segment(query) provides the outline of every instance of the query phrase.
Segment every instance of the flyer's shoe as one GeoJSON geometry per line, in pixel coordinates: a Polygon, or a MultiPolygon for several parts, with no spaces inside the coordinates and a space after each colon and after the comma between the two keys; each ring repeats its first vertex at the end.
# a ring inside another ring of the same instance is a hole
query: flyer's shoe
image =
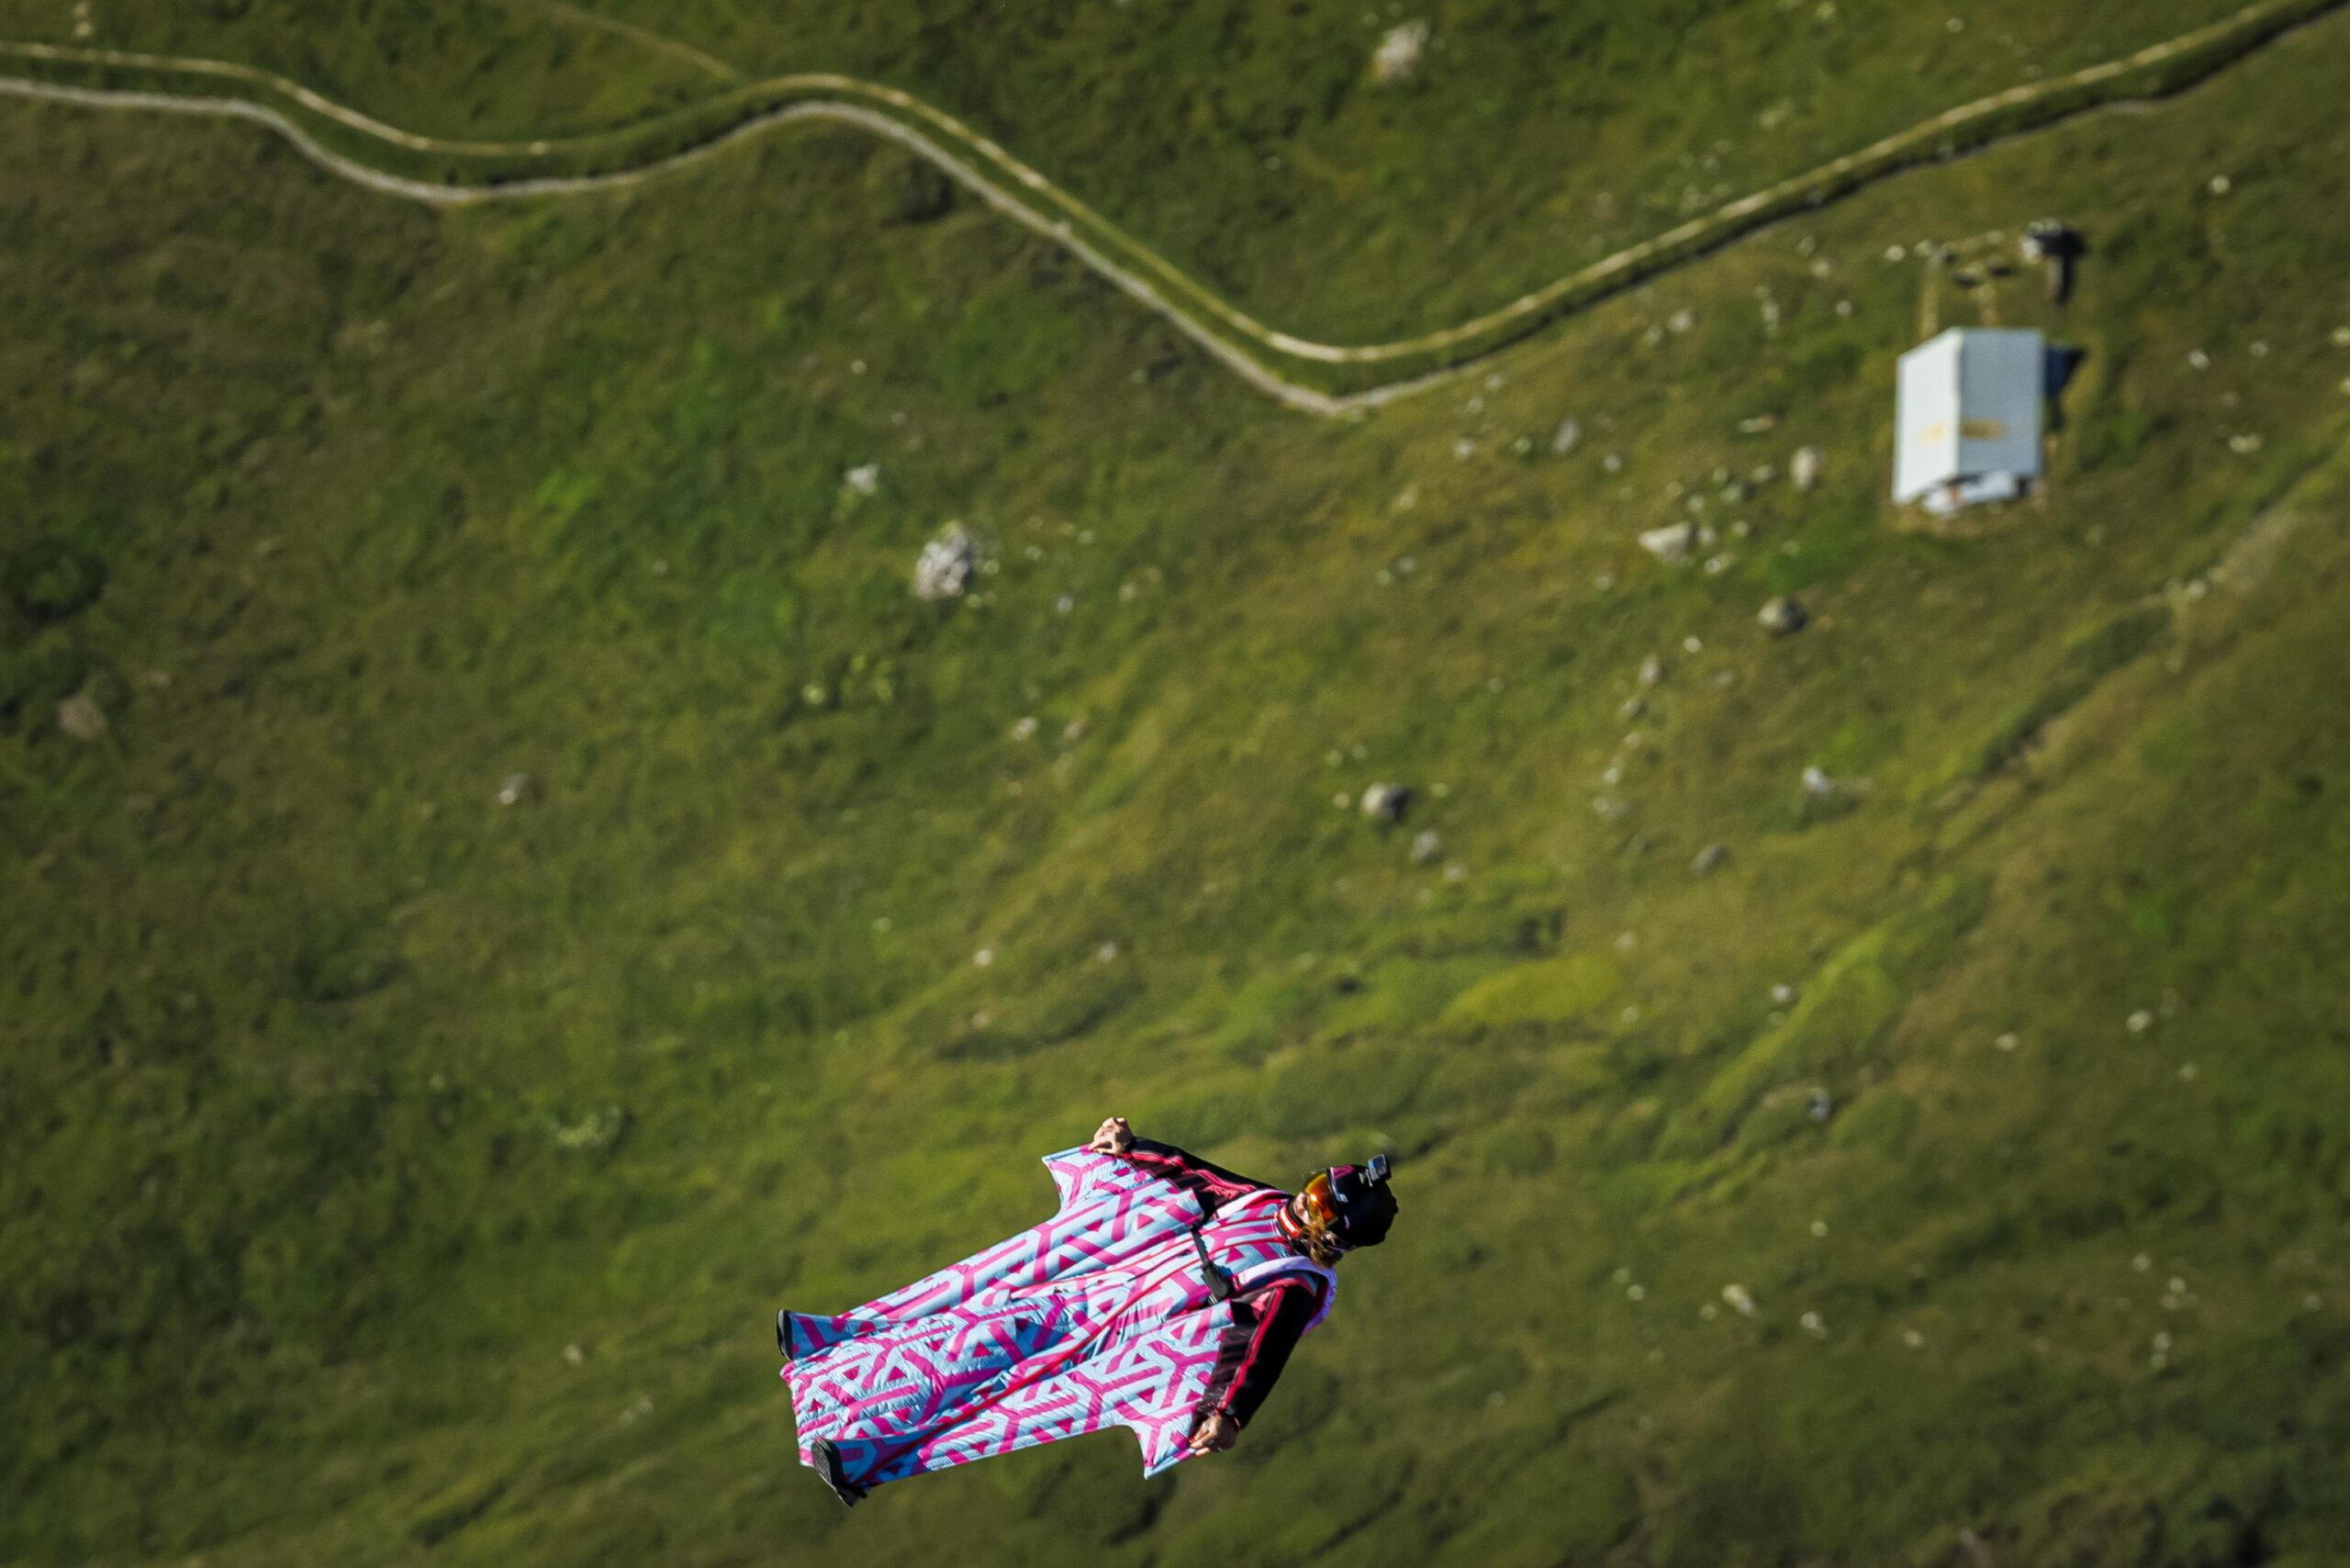
{"type": "Polygon", "coordinates": [[[846,1480],[836,1447],[830,1439],[818,1439],[810,1446],[818,1474],[845,1506],[852,1506],[867,1495],[867,1489],[846,1480]]]}

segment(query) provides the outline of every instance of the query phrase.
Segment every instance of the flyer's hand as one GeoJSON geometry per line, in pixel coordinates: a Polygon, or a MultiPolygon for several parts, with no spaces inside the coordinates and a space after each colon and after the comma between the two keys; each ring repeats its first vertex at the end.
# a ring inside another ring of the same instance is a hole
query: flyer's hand
{"type": "Polygon", "coordinates": [[[1200,1421],[1188,1444],[1189,1453],[1198,1455],[1228,1450],[1236,1444],[1240,1435],[1240,1425],[1229,1416],[1222,1412],[1211,1412],[1200,1421]]]}
{"type": "Polygon", "coordinates": [[[1135,1137],[1125,1118],[1113,1116],[1104,1120],[1087,1147],[1090,1151],[1122,1156],[1131,1151],[1134,1146],[1135,1137]]]}

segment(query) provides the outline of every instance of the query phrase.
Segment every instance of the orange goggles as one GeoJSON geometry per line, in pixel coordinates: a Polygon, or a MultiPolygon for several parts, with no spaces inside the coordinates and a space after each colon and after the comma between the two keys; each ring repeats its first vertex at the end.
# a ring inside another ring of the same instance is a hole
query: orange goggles
{"type": "Polygon", "coordinates": [[[1300,1207],[1313,1226],[1328,1233],[1336,1240],[1340,1215],[1340,1210],[1329,1171],[1326,1170],[1315,1174],[1299,1192],[1300,1207]]]}

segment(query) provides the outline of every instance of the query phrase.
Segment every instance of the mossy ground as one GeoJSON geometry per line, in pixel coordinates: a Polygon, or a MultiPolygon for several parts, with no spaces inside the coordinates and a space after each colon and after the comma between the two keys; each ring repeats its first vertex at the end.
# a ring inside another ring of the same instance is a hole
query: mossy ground
{"type": "MultiPolygon", "coordinates": [[[[1272,327],[1342,343],[1378,342],[1452,325],[1748,192],[1826,162],[1960,104],[2116,58],[2234,14],[2244,0],[1981,0],[1949,7],[1882,0],[1556,0],[1535,7],[1468,0],[1411,6],[1345,0],[1139,0],[1078,6],[1038,0],[974,6],[957,0],[807,0],[786,8],[755,0],[378,0],[322,14],[301,0],[119,0],[100,9],[87,45],[211,56],[277,70],[418,133],[521,140],[629,123],[727,89],[708,69],[588,23],[639,23],[755,77],[836,71],[908,89],[972,123],[1272,327]],[[1410,19],[1427,24],[1429,45],[1408,81],[1379,84],[1370,63],[1385,31],[1410,19]]],[[[0,36],[72,43],[74,11],[61,0],[0,0],[0,36]]]]}
{"type": "Polygon", "coordinates": [[[1069,263],[976,210],[892,207],[885,153],[842,131],[783,137],[628,195],[434,216],[336,185],[252,129],[0,107],[0,523],[11,595],[0,679],[0,892],[9,914],[0,1036],[0,1304],[21,1348],[0,1370],[0,1557],[32,1562],[1958,1562],[1962,1530],[2029,1562],[2322,1562],[2350,1531],[2344,926],[2350,914],[2350,735],[2337,721],[2344,648],[2350,129],[2323,107],[2344,43],[2328,23],[2154,113],[2109,115],[1897,182],[1605,305],[1458,386],[1343,427],[1275,411],[1069,263]],[[974,1467],[839,1509],[794,1468],[766,1322],[775,1306],[841,1307],[1036,1216],[1049,1190],[1033,1162],[1110,1114],[1271,1177],[1389,1144],[1406,1210],[1237,1451],[1147,1486],[1118,1438],[974,1467]],[[1885,501],[1892,359],[1914,336],[1920,272],[1886,251],[2054,214],[2081,224],[2093,252],[2062,313],[2015,277],[1997,307],[2082,349],[2045,498],[1969,540],[1896,531],[1885,501]],[[993,543],[980,599],[927,608],[905,590],[913,553],[949,517],[993,543]],[[1698,494],[1722,569],[1660,567],[1631,543],[1698,494]],[[1333,806],[1376,778],[1420,787],[1402,825],[1333,806]],[[1808,442],[1829,454],[1818,492],[1751,476],[1808,442]],[[1754,609],[1793,590],[1814,624],[1773,640],[1754,609]],[[95,739],[64,733],[57,703],[84,693],[108,721],[95,739]],[[1807,765],[1847,781],[1840,810],[1806,809],[1807,765]],[[1637,719],[1619,715],[1649,654],[1666,666],[1637,719]]]}

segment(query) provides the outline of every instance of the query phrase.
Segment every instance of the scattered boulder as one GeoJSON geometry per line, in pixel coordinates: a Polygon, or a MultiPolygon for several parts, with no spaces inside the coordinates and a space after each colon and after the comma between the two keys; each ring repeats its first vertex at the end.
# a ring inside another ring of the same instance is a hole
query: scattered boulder
{"type": "Polygon", "coordinates": [[[1661,561],[1671,566],[1686,561],[1697,532],[1694,525],[1684,522],[1643,532],[1637,536],[1640,546],[1661,561]]]}
{"type": "Polygon", "coordinates": [[[1791,481],[1798,490],[1807,492],[1815,488],[1821,478],[1824,466],[1824,454],[1817,445],[1807,445],[1796,451],[1790,462],[1789,474],[1791,481]]]}
{"type": "Polygon", "coordinates": [[[96,700],[84,691],[64,698],[57,703],[55,712],[56,721],[61,731],[71,738],[84,742],[94,742],[103,737],[110,727],[106,715],[96,700]]]}
{"type": "Polygon", "coordinates": [[[1390,823],[1401,821],[1411,801],[1411,790],[1406,786],[1375,782],[1365,789],[1360,798],[1360,809],[1365,816],[1390,823]]]}
{"type": "Polygon", "coordinates": [[[1651,689],[1661,683],[1664,676],[1664,665],[1660,655],[1652,654],[1644,658],[1638,672],[1637,684],[1643,690],[1651,689]]]}
{"type": "Polygon", "coordinates": [[[1816,1123],[1823,1123],[1829,1120],[1833,1114],[1834,1106],[1832,1097],[1824,1088],[1815,1088],[1810,1094],[1807,1109],[1810,1119],[1816,1123]]]}
{"type": "Polygon", "coordinates": [[[857,494],[869,497],[878,493],[880,469],[878,465],[869,463],[851,468],[845,473],[842,483],[845,487],[857,494]]]}
{"type": "Polygon", "coordinates": [[[1551,440],[1550,448],[1554,454],[1563,456],[1572,454],[1583,440],[1583,427],[1578,420],[1571,416],[1562,420],[1551,440]]]}
{"type": "Polygon", "coordinates": [[[1439,835],[1434,830],[1425,830],[1416,835],[1411,851],[1411,857],[1414,864],[1424,865],[1431,863],[1438,857],[1441,852],[1441,843],[1439,835]]]}
{"type": "Polygon", "coordinates": [[[959,522],[951,522],[923,549],[915,565],[912,588],[917,597],[930,602],[963,596],[981,565],[982,556],[978,543],[959,522]]]}
{"type": "Polygon", "coordinates": [[[1809,623],[1809,615],[1800,601],[1791,596],[1774,597],[1763,605],[1758,614],[1758,622],[1767,631],[1774,635],[1787,635],[1800,631],[1809,623]]]}
{"type": "Polygon", "coordinates": [[[510,808],[533,798],[536,793],[535,780],[529,773],[516,772],[509,775],[501,781],[495,798],[499,806],[510,808]]]}
{"type": "Polygon", "coordinates": [[[1715,843],[1703,847],[1692,861],[1691,869],[1695,875],[1708,875],[1726,864],[1729,857],[1729,852],[1725,845],[1715,843]]]}
{"type": "Polygon", "coordinates": [[[1372,56],[1371,73],[1373,81],[1382,84],[1398,83],[1408,79],[1416,72],[1430,38],[1430,27],[1425,20],[1414,19],[1397,25],[1383,35],[1372,56]]]}

